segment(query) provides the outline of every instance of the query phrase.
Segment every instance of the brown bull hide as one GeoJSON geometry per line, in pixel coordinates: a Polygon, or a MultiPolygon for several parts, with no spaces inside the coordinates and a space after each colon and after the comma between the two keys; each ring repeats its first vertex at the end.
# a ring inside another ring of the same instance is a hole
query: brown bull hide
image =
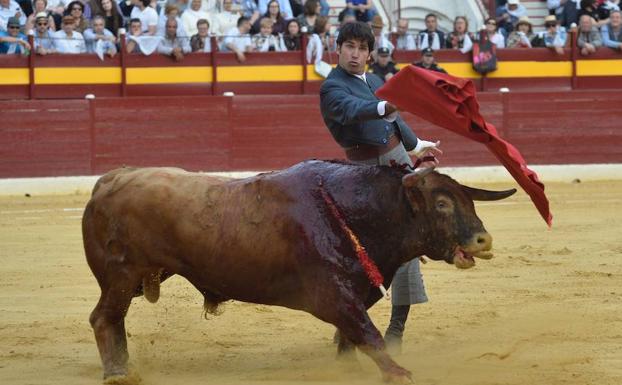
{"type": "Polygon", "coordinates": [[[475,213],[472,200],[456,181],[437,173],[416,177],[426,182],[403,186],[404,171],[385,167],[355,165],[341,162],[306,161],[285,170],[241,180],[227,180],[170,168],[122,169],[111,171],[97,182],[83,217],[83,236],[87,261],[101,288],[101,297],[90,318],[104,367],[104,378],[127,375],[128,355],[124,320],[133,295],[144,292],[149,301],[157,300],[160,279],[175,274],[185,277],[203,294],[207,308],[214,310],[219,303],[231,299],[262,304],[279,305],[308,312],[338,328],[342,336],[373,358],[386,379],[407,380],[411,373],[398,365],[385,352],[383,339],[366,312],[381,296],[377,288],[371,286],[346,236],[326,206],[318,187],[321,182],[377,266],[388,286],[400,264],[422,255],[468,267],[470,255],[490,247],[490,238],[475,213]],[[455,259],[458,248],[462,259],[455,259]]]}

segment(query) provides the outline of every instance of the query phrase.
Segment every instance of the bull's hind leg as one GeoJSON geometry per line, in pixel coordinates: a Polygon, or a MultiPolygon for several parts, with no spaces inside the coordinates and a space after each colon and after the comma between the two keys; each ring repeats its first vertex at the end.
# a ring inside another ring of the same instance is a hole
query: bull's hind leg
{"type": "Polygon", "coordinates": [[[126,376],[128,372],[128,356],[126,335],[124,320],[133,296],[143,277],[137,272],[126,266],[118,266],[117,269],[107,269],[105,277],[100,281],[101,291],[101,296],[97,305],[91,314],[90,321],[94,331],[104,370],[104,379],[114,376],[126,376]]]}

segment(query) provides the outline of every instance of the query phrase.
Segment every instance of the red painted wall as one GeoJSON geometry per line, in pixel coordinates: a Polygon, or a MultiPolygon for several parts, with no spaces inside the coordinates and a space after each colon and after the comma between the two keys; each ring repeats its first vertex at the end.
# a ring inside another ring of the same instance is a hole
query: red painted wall
{"type": "MultiPolygon", "coordinates": [[[[60,100],[0,101],[0,177],[21,177],[100,174],[121,165],[144,166],[174,166],[203,171],[264,170],[283,168],[308,158],[343,158],[343,154],[330,136],[320,116],[318,97],[301,95],[222,97],[196,96],[179,97],[101,98],[93,100],[60,100]]],[[[618,108],[622,103],[622,94],[616,91],[603,91],[483,93],[478,96],[483,115],[500,130],[501,135],[516,145],[530,164],[599,163],[622,163],[622,114],[618,108]]],[[[497,165],[496,161],[483,146],[431,125],[409,114],[403,116],[421,138],[440,139],[445,152],[441,163],[446,166],[497,165]]]]}

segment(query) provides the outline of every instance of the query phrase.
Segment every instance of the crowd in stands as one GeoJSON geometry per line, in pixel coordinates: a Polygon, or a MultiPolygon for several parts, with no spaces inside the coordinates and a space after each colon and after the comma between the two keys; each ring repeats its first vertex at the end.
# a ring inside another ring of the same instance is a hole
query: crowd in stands
{"type": "MultiPolygon", "coordinates": [[[[309,63],[319,64],[325,51],[334,51],[340,26],[330,26],[328,15],[329,7],[325,0],[199,0],[0,0],[0,54],[27,54],[32,51],[42,55],[50,53],[97,53],[100,57],[116,55],[121,47],[119,38],[123,33],[127,35],[126,52],[147,55],[158,52],[180,61],[189,52],[231,51],[243,62],[248,52],[289,51],[302,49],[304,34],[307,42],[306,57],[309,63]],[[34,35],[34,48],[28,43],[27,34],[34,35]]],[[[371,0],[346,0],[344,9],[339,15],[340,25],[357,20],[369,23],[377,40],[372,56],[376,62],[389,60],[394,50],[419,50],[429,52],[440,49],[454,49],[467,54],[476,42],[487,39],[498,48],[520,48],[547,47],[562,54],[569,43],[568,31],[577,31],[576,43],[582,55],[589,55],[603,46],[622,51],[622,24],[619,0],[546,0],[551,15],[546,17],[543,31],[534,31],[525,7],[519,0],[497,0],[496,13],[487,19],[483,28],[470,25],[466,17],[456,16],[451,31],[445,32],[439,29],[437,16],[431,13],[425,17],[425,29],[414,34],[410,32],[408,19],[398,19],[394,34],[388,33],[381,17],[375,13],[371,0]]]]}

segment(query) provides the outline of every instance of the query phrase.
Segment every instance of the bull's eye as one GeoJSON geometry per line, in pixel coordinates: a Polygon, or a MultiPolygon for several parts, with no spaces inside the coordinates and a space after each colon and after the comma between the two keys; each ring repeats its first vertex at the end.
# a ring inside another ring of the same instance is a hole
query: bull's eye
{"type": "Polygon", "coordinates": [[[436,201],[435,206],[437,211],[449,213],[453,211],[453,203],[450,198],[444,197],[438,197],[436,201]]]}

